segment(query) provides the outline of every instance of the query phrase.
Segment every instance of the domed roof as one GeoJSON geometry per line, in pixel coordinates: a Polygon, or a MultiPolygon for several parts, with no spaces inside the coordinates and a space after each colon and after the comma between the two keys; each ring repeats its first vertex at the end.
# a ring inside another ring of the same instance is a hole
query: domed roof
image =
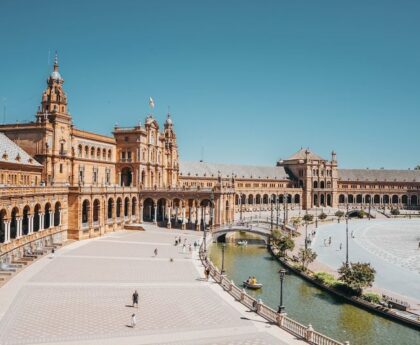
{"type": "Polygon", "coordinates": [[[167,115],[167,118],[165,122],[166,125],[173,125],[173,122],[171,118],[169,112],[167,115]]]}
{"type": "Polygon", "coordinates": [[[151,115],[147,116],[147,117],[145,121],[146,124],[150,124],[154,122],[155,121],[152,115],[151,115]]]}
{"type": "Polygon", "coordinates": [[[55,80],[62,80],[62,78],[59,72],[57,71],[59,70],[55,70],[51,73],[50,77],[55,80]]]}

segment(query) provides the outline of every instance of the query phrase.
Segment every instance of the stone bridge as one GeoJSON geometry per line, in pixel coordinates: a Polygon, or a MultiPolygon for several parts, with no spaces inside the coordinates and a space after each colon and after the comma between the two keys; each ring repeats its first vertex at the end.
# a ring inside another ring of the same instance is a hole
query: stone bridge
{"type": "Polygon", "coordinates": [[[217,239],[221,236],[234,232],[246,232],[262,236],[266,242],[271,235],[270,224],[255,221],[253,222],[239,222],[231,224],[224,225],[220,227],[215,228],[212,232],[213,239],[217,239]]]}

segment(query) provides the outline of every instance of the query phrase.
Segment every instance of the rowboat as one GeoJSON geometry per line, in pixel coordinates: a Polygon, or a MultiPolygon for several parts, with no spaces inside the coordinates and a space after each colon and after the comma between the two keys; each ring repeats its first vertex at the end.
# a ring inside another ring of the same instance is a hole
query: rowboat
{"type": "Polygon", "coordinates": [[[242,246],[248,245],[246,244],[249,243],[245,240],[241,240],[237,242],[237,245],[242,246]]]}
{"type": "Polygon", "coordinates": [[[246,281],[244,281],[243,284],[244,287],[255,290],[262,288],[264,286],[261,283],[251,284],[246,281]]]}

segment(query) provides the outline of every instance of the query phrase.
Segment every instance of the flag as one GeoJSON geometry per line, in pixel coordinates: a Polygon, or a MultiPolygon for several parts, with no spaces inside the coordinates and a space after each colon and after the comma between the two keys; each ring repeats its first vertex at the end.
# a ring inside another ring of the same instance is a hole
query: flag
{"type": "Polygon", "coordinates": [[[152,110],[154,109],[155,105],[154,101],[151,96],[150,98],[149,96],[149,105],[152,110]]]}

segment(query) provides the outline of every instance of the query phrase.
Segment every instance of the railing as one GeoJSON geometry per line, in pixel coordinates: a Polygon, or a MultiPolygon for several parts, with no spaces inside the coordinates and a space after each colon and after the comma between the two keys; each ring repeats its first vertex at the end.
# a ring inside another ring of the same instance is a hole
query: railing
{"type": "Polygon", "coordinates": [[[281,328],[313,345],[349,345],[349,342],[341,343],[322,334],[314,331],[311,325],[307,326],[303,325],[292,319],[288,318],[286,314],[281,314],[263,304],[261,300],[257,300],[246,293],[245,290],[238,287],[218,270],[208,258],[203,250],[203,242],[200,248],[200,258],[204,267],[209,269],[210,273],[214,280],[222,286],[222,288],[238,301],[258,314],[269,322],[277,325],[281,328]]]}
{"type": "Polygon", "coordinates": [[[83,187],[85,186],[82,186],[78,187],[70,187],[70,191],[77,191],[83,193],[121,193],[128,192],[126,193],[134,192],[138,192],[138,191],[137,187],[117,186],[89,186],[83,187]]]}
{"type": "Polygon", "coordinates": [[[37,194],[35,195],[51,194],[55,194],[68,193],[68,187],[61,187],[63,186],[58,187],[48,186],[49,187],[43,186],[24,186],[20,187],[14,186],[2,186],[0,189],[0,197],[10,197],[14,195],[20,195],[18,196],[37,194]]]}

